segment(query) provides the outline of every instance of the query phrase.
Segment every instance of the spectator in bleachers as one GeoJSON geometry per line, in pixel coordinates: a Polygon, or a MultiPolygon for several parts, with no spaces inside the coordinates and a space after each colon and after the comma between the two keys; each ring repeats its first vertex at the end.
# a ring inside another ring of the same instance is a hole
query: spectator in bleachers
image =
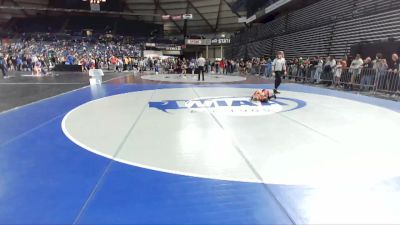
{"type": "Polygon", "coordinates": [[[355,82],[359,82],[360,78],[361,70],[364,63],[362,59],[360,54],[357,54],[355,59],[352,62],[350,68],[351,78],[350,85],[350,89],[353,90],[354,86],[357,83],[355,82]]]}

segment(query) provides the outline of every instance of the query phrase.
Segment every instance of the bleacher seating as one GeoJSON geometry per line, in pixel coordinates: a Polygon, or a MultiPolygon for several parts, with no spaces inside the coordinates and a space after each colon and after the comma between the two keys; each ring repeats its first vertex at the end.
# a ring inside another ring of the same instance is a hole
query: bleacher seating
{"type": "Polygon", "coordinates": [[[91,29],[96,33],[105,33],[106,29],[111,30],[113,29],[115,21],[113,20],[116,20],[112,18],[98,17],[85,16],[81,16],[79,17],[75,16],[70,18],[68,25],[66,26],[66,30],[69,30],[73,32],[80,32],[84,29],[91,29]]]}
{"type": "Polygon", "coordinates": [[[333,55],[339,57],[350,52],[351,46],[361,41],[375,41],[389,38],[400,39],[400,25],[397,24],[397,19],[400,14],[400,0],[322,0],[302,9],[282,15],[274,20],[262,25],[253,27],[247,31],[242,32],[233,39],[231,49],[227,53],[231,53],[238,58],[267,55],[277,50],[285,50],[287,57],[296,56],[311,56],[322,55],[320,56],[333,55]],[[238,53],[239,46],[245,46],[246,50],[238,53]]]}
{"type": "Polygon", "coordinates": [[[272,52],[279,50],[285,50],[285,57],[292,58],[300,56],[305,57],[312,57],[316,56],[321,55],[321,53],[327,52],[329,47],[329,35],[331,31],[331,27],[318,27],[320,28],[315,28],[277,37],[274,40],[274,48],[272,52]]]}
{"type": "Polygon", "coordinates": [[[335,21],[335,18],[348,18],[352,16],[353,7],[351,7],[351,1],[347,0],[331,0],[329,1],[323,0],[302,9],[289,13],[288,18],[288,30],[293,31],[301,30],[318,27],[322,25],[330,23],[335,21]]]}
{"type": "Polygon", "coordinates": [[[400,9],[389,11],[382,13],[369,15],[369,16],[357,18],[349,21],[342,21],[337,23],[335,27],[335,31],[333,37],[331,53],[333,55],[344,55],[341,53],[346,53],[350,52],[351,46],[362,41],[378,41],[387,39],[390,37],[396,39],[400,39],[400,25],[397,18],[400,16],[400,9]]]}
{"type": "Polygon", "coordinates": [[[47,17],[35,17],[33,18],[13,18],[12,21],[14,25],[13,28],[18,32],[34,33],[35,32],[58,32],[60,28],[60,24],[62,24],[65,19],[61,17],[55,17],[50,19],[47,17]]]}
{"type": "Polygon", "coordinates": [[[144,23],[140,21],[130,20],[122,18],[113,18],[97,16],[74,16],[70,17],[60,16],[57,17],[53,16],[44,16],[41,17],[14,18],[13,25],[13,31],[17,33],[67,33],[76,35],[82,33],[84,29],[93,30],[94,34],[104,34],[109,32],[123,36],[148,37],[153,33],[154,37],[163,37],[163,25],[157,24],[144,23]]]}
{"type": "Polygon", "coordinates": [[[272,39],[267,39],[262,41],[251,43],[248,46],[248,56],[251,58],[263,56],[268,56],[271,54],[272,46],[272,39]]]}

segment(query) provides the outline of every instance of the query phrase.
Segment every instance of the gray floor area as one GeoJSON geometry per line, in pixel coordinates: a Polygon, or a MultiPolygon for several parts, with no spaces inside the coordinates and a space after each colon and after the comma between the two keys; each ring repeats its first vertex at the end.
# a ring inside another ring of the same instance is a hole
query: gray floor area
{"type": "MultiPolygon", "coordinates": [[[[29,74],[29,72],[20,72],[16,73],[11,73],[9,79],[4,79],[0,76],[0,112],[6,111],[21,106],[43,99],[47,98],[78,89],[89,85],[89,76],[85,73],[55,72],[49,76],[38,77],[34,77],[29,74]]],[[[120,77],[127,75],[128,74],[122,74],[106,73],[103,79],[105,82],[120,77]]]]}
{"type": "MultiPolygon", "coordinates": [[[[150,75],[145,75],[141,77],[141,78],[145,80],[158,81],[164,82],[179,83],[195,83],[204,82],[202,81],[198,81],[198,75],[196,74],[189,74],[185,75],[179,74],[160,74],[158,75],[152,74],[150,75]]],[[[245,81],[246,77],[242,76],[232,75],[222,75],[210,74],[206,74],[205,77],[205,81],[207,81],[207,83],[229,83],[245,81]]]]}
{"type": "MultiPolygon", "coordinates": [[[[0,75],[0,112],[6,111],[18,107],[47,98],[78,89],[89,85],[89,77],[87,73],[75,72],[52,72],[49,76],[35,77],[30,74],[30,72],[12,72],[9,79],[3,79],[0,75]]],[[[145,84],[172,83],[169,79],[164,80],[156,79],[143,79],[138,75],[134,76],[132,72],[115,73],[104,71],[105,75],[103,78],[103,83],[116,84],[145,84]]],[[[253,84],[273,82],[254,76],[223,76],[217,75],[211,79],[207,77],[205,82],[197,82],[197,80],[183,79],[174,79],[177,81],[171,81],[174,83],[189,83],[201,85],[205,83],[246,83],[253,84]],[[230,80],[220,79],[217,77],[228,77],[230,80]]],[[[154,73],[145,72],[143,76],[155,77],[154,73]]]]}
{"type": "MultiPolygon", "coordinates": [[[[0,112],[5,111],[34,102],[47,98],[78,89],[89,85],[89,77],[87,73],[67,72],[53,72],[50,76],[38,77],[31,76],[29,72],[10,73],[11,79],[3,79],[0,75],[0,112]]],[[[123,84],[143,84],[166,83],[188,83],[201,85],[203,82],[197,83],[197,79],[168,79],[164,80],[156,79],[146,79],[146,77],[157,77],[152,73],[145,73],[144,79],[139,76],[134,76],[132,72],[116,73],[111,73],[105,70],[105,75],[103,79],[104,83],[123,84]]],[[[266,79],[263,77],[249,75],[240,77],[236,76],[228,76],[228,78],[240,78],[242,79],[226,81],[218,78],[211,80],[206,78],[205,83],[228,83],[232,82],[237,83],[250,84],[273,83],[275,79],[266,79]]],[[[391,95],[382,93],[370,92],[360,92],[354,91],[353,94],[358,94],[371,96],[396,101],[400,101],[400,95],[391,95]]],[[[283,80],[286,83],[293,83],[293,81],[283,80]]],[[[336,89],[348,92],[348,90],[336,89]]],[[[305,85],[316,86],[309,84],[305,83],[305,85]]],[[[157,78],[162,76],[158,74],[157,78]]],[[[326,87],[321,85],[325,89],[326,87]]]]}

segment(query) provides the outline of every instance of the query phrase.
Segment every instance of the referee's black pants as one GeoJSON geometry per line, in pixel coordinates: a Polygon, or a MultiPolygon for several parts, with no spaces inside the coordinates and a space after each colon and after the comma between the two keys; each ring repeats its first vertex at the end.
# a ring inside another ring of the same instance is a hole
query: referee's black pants
{"type": "Polygon", "coordinates": [[[200,81],[200,77],[202,74],[202,79],[204,82],[204,66],[199,66],[198,81],[200,81]]]}
{"type": "Polygon", "coordinates": [[[275,71],[275,89],[276,91],[279,87],[282,81],[282,77],[284,73],[282,72],[284,71],[275,71]]]}

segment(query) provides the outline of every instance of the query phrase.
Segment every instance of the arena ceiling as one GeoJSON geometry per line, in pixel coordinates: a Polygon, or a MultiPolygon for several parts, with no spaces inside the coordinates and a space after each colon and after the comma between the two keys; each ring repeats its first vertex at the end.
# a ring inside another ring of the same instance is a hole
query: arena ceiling
{"type": "MultiPolygon", "coordinates": [[[[164,23],[164,29],[166,33],[171,33],[179,34],[183,33],[192,34],[203,34],[238,31],[247,25],[238,23],[238,18],[246,15],[246,12],[233,12],[231,8],[234,0],[116,0],[123,4],[123,9],[120,14],[115,15],[111,14],[103,14],[106,16],[120,16],[133,19],[157,24],[164,23]],[[193,14],[193,19],[186,21],[162,21],[161,15],[172,15],[193,14]]],[[[55,15],[77,13],[86,13],[77,11],[71,12],[57,12],[46,9],[54,9],[51,5],[51,0],[0,0],[0,6],[5,7],[0,10],[0,24],[6,24],[13,17],[25,17],[34,16],[41,12],[47,15],[55,15]],[[17,8],[11,10],[10,7],[17,8]]]]}

